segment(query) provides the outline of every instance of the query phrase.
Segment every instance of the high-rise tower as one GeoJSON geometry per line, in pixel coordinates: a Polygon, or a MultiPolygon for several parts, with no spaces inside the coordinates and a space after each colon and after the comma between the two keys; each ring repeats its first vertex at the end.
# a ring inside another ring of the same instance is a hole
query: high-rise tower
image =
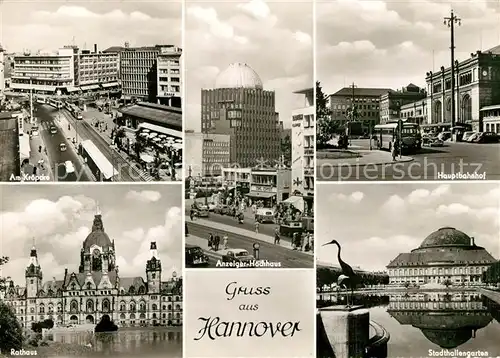
{"type": "Polygon", "coordinates": [[[148,290],[149,293],[159,293],[160,289],[161,275],[161,262],[158,255],[157,249],[156,242],[151,242],[150,248],[151,258],[147,262],[146,267],[146,271],[148,290]]]}
{"type": "Polygon", "coordinates": [[[30,255],[30,259],[29,264],[25,272],[27,297],[36,297],[38,292],[42,287],[42,282],[43,276],[41,268],[38,261],[37,252],[35,245],[33,245],[30,255]]]}

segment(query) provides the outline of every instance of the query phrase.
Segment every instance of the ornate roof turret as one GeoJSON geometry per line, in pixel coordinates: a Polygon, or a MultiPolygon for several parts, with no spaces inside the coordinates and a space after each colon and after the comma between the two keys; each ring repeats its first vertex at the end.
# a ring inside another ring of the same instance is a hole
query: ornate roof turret
{"type": "Polygon", "coordinates": [[[103,225],[102,217],[103,216],[99,213],[95,215],[92,227],[92,230],[85,240],[83,246],[84,250],[88,252],[93,245],[96,245],[106,250],[113,247],[113,245],[108,235],[105,233],[103,225]]]}

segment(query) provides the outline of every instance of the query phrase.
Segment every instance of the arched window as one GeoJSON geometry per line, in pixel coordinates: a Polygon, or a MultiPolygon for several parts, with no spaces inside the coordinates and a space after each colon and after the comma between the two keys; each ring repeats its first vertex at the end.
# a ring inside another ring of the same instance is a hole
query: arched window
{"type": "Polygon", "coordinates": [[[176,310],[180,310],[180,306],[178,303],[175,307],[176,310]]]}
{"type": "Polygon", "coordinates": [[[125,319],[125,314],[121,313],[123,314],[120,314],[120,319],[123,320],[125,319]]]}
{"type": "Polygon", "coordinates": [[[155,310],[153,311],[157,310],[157,305],[156,304],[152,304],[152,310],[155,310]]]}
{"type": "Polygon", "coordinates": [[[87,290],[91,290],[92,288],[92,286],[90,282],[88,282],[87,285],[87,290]]]}
{"type": "Polygon", "coordinates": [[[171,310],[172,309],[172,305],[169,304],[168,306],[168,310],[171,310]]]}
{"type": "Polygon", "coordinates": [[[156,277],[156,273],[152,273],[152,279],[155,279],[156,277]]]}
{"type": "Polygon", "coordinates": [[[126,311],[126,303],[123,301],[121,301],[120,304],[120,311],[126,311]]]}
{"type": "Polygon", "coordinates": [[[133,286],[132,285],[129,289],[129,293],[131,294],[135,294],[135,287],[133,286]]]}
{"type": "Polygon", "coordinates": [[[45,308],[43,302],[41,305],[40,303],[39,312],[41,314],[45,313],[45,308]]]}
{"type": "Polygon", "coordinates": [[[102,311],[105,312],[109,312],[110,310],[110,303],[106,298],[104,301],[103,299],[102,306],[102,311]]]}
{"type": "Polygon", "coordinates": [[[93,312],[94,310],[94,304],[92,300],[88,300],[86,304],[86,308],[88,312],[93,312]]]}
{"type": "Polygon", "coordinates": [[[136,306],[135,302],[131,302],[130,305],[130,310],[131,312],[135,312],[136,310],[136,306]]]}
{"type": "Polygon", "coordinates": [[[48,312],[51,313],[53,313],[54,309],[52,302],[51,304],[49,304],[48,308],[48,312]]]}
{"type": "Polygon", "coordinates": [[[164,310],[166,310],[166,305],[163,305],[162,308],[164,310]]]}
{"type": "Polygon", "coordinates": [[[73,312],[78,312],[78,302],[75,300],[73,300],[70,304],[70,311],[73,312]]]}
{"type": "Polygon", "coordinates": [[[140,311],[146,311],[146,304],[143,302],[141,302],[140,305],[140,311]]]}
{"type": "Polygon", "coordinates": [[[145,294],[145,290],[144,286],[140,286],[138,292],[140,294],[145,294]]]}
{"type": "Polygon", "coordinates": [[[130,314],[130,319],[135,319],[135,317],[136,319],[135,314],[131,313],[133,314],[130,314]]]}
{"type": "Polygon", "coordinates": [[[71,284],[71,288],[72,290],[76,290],[76,284],[74,282],[71,284]]]}

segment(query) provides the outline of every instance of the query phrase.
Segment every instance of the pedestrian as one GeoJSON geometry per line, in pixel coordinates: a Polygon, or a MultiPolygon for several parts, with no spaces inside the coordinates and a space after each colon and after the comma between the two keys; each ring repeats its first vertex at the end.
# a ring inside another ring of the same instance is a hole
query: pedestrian
{"type": "Polygon", "coordinates": [[[219,249],[220,241],[220,237],[217,233],[214,239],[214,244],[215,248],[214,246],[215,251],[218,251],[219,249]]]}
{"type": "Polygon", "coordinates": [[[259,233],[259,222],[257,221],[255,221],[255,231],[258,235],[259,233]]]}
{"type": "Polygon", "coordinates": [[[397,140],[394,140],[392,148],[392,160],[395,161],[396,161],[397,153],[397,140]]]}
{"type": "Polygon", "coordinates": [[[208,247],[212,249],[214,245],[214,238],[211,232],[209,235],[208,243],[208,247]]]}
{"type": "Polygon", "coordinates": [[[194,217],[194,209],[191,208],[190,211],[190,220],[193,221],[194,217]]]}
{"type": "Polygon", "coordinates": [[[224,234],[223,239],[223,244],[224,250],[227,250],[228,248],[228,238],[227,234],[224,234]]]}
{"type": "Polygon", "coordinates": [[[279,228],[276,228],[275,232],[275,236],[274,243],[275,245],[279,245],[280,243],[280,237],[279,228]]]}

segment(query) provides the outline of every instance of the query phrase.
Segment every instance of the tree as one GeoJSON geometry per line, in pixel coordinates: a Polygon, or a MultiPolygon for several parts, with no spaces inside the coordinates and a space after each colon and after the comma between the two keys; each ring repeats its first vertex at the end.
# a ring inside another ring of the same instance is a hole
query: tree
{"type": "Polygon", "coordinates": [[[495,284],[500,283],[500,261],[497,261],[488,267],[488,268],[483,274],[483,282],[490,284],[495,284]]]}
{"type": "Polygon", "coordinates": [[[316,109],[317,131],[316,136],[317,144],[317,148],[320,148],[326,146],[328,142],[332,139],[334,134],[338,131],[338,126],[336,122],[331,118],[331,110],[328,106],[328,96],[323,93],[322,88],[318,80],[316,83],[316,109]]]}
{"type": "Polygon", "coordinates": [[[283,155],[284,159],[284,163],[288,166],[289,166],[291,162],[292,146],[290,135],[285,135],[281,140],[280,146],[281,148],[281,155],[283,155]]]}
{"type": "MultiPolygon", "coordinates": [[[[23,337],[22,329],[18,321],[12,308],[3,301],[0,301],[0,351],[7,352],[12,349],[18,350],[22,349],[23,337]]],[[[0,292],[5,290],[8,278],[4,277],[0,277],[0,292]]],[[[0,267],[8,262],[8,257],[0,257],[0,267]]]]}

